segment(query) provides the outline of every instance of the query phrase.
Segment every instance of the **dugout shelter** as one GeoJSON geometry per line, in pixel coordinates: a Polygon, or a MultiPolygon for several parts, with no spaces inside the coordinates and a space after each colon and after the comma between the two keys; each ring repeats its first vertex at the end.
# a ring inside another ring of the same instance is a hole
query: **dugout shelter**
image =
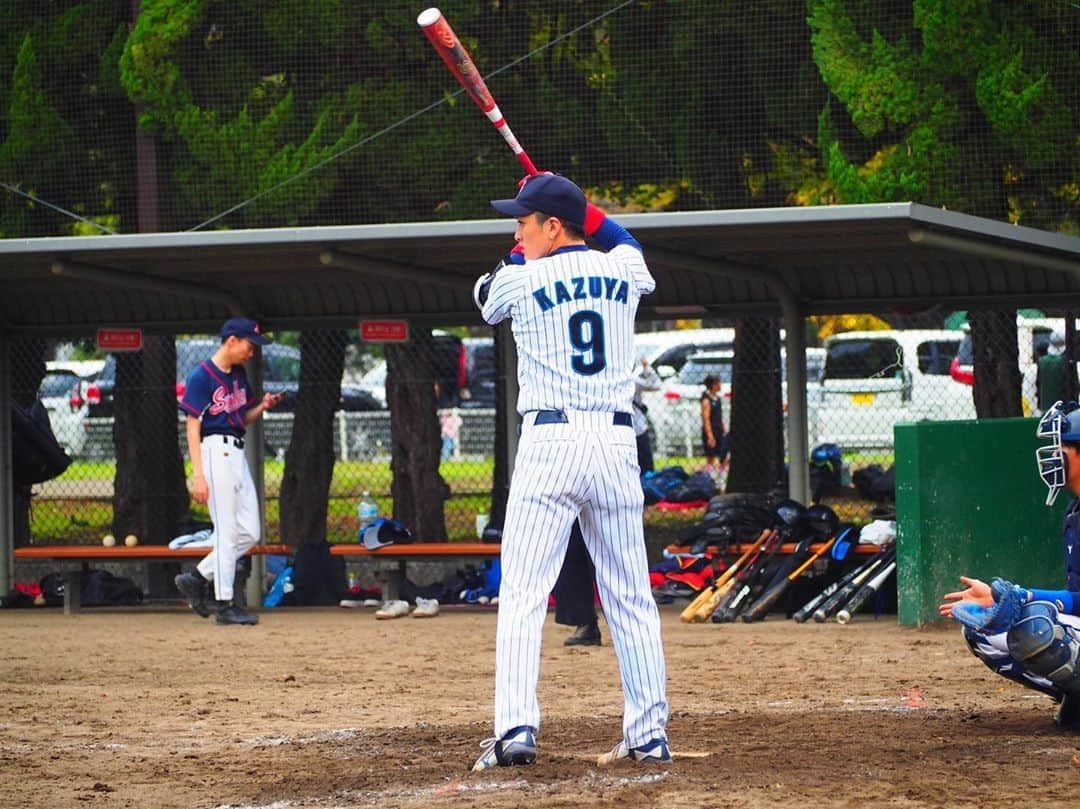
{"type": "MultiPolygon", "coordinates": [[[[360,319],[395,318],[426,326],[480,322],[472,301],[472,283],[504,253],[512,239],[513,223],[502,219],[469,221],[0,240],[0,412],[11,411],[9,337],[19,334],[62,336],[103,327],[139,327],[149,333],[212,332],[229,316],[255,316],[271,330],[311,327],[354,328],[360,319]]],[[[640,319],[762,313],[779,317],[785,329],[789,417],[790,495],[804,502],[808,496],[804,318],[810,315],[891,309],[1080,306],[1080,238],[1028,228],[912,203],[879,204],[622,215],[618,218],[643,243],[658,289],[641,303],[640,319]]],[[[13,566],[10,420],[2,419],[0,433],[0,588],[10,588],[13,566]]],[[[507,427],[510,464],[516,447],[516,430],[507,427]]],[[[515,376],[508,366],[505,378],[511,403],[515,376]]]]}

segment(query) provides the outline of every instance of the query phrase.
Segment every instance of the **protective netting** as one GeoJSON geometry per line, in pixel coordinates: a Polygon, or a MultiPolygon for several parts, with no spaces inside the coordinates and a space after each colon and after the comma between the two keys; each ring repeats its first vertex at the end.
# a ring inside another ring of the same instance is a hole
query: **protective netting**
{"type": "MultiPolygon", "coordinates": [[[[1076,231],[1079,194],[1080,10],[1065,1],[967,3],[846,0],[703,2],[458,2],[440,6],[470,51],[499,105],[536,164],[574,177],[598,203],[621,210],[687,210],[909,200],[1042,228],[1076,231]]],[[[129,1],[49,3],[8,2],[0,15],[0,166],[0,233],[7,237],[95,231],[57,208],[120,232],[489,218],[488,199],[507,195],[522,171],[489,123],[458,86],[415,24],[420,5],[397,2],[144,0],[135,18],[129,1]]]]}
{"type": "MultiPolygon", "coordinates": [[[[431,332],[414,328],[410,343],[396,349],[336,329],[278,333],[263,351],[260,390],[288,395],[262,422],[267,541],[308,542],[311,524],[334,542],[356,541],[361,495],[369,491],[383,515],[421,521],[413,494],[393,487],[411,472],[404,460],[395,461],[395,439],[411,459],[430,457],[433,475],[423,497],[434,505],[442,522],[427,523],[428,539],[474,540],[499,504],[495,465],[499,369],[492,330],[461,327],[431,332]],[[328,394],[333,403],[326,440],[316,438],[327,425],[301,414],[304,399],[328,394]],[[312,485],[319,459],[326,458],[327,486],[312,485]],[[283,519],[293,513],[315,513],[314,523],[283,519]]],[[[1028,309],[1019,314],[982,311],[909,315],[887,313],[807,319],[807,421],[812,495],[849,519],[866,520],[874,507],[893,501],[894,424],[925,419],[964,419],[976,416],[971,319],[1003,316],[1011,326],[994,352],[1004,355],[1015,338],[1016,362],[996,370],[990,385],[1020,415],[1036,415],[1056,400],[1076,396],[1075,348],[1065,351],[1066,318],[1028,309]]],[[[101,354],[90,334],[80,339],[20,338],[11,343],[14,399],[25,408],[40,399],[58,442],[74,460],[61,477],[34,486],[25,541],[94,542],[106,533],[153,525],[154,542],[166,542],[192,521],[207,520],[206,509],[189,500],[185,484],[191,478],[183,416],[175,406],[191,368],[212,355],[220,339],[214,335],[146,336],[143,352],[101,354]],[[154,376],[164,352],[176,371],[154,376]]],[[[657,375],[642,395],[655,471],[678,465],[689,473],[708,470],[722,491],[766,491],[786,486],[788,399],[783,331],[769,318],[750,318],[702,327],[699,321],[642,323],[636,341],[638,355],[657,375]],[[708,454],[703,399],[709,377],[720,421],[712,423],[716,448],[708,454]]],[[[647,518],[663,523],[665,516],[648,508],[647,518]]]]}
{"type": "MultiPolygon", "coordinates": [[[[1080,208],[1080,13],[1072,3],[843,0],[708,2],[458,2],[440,4],[535,163],[577,179],[595,202],[613,211],[673,211],[908,200],[1046,229],[1077,233],[1080,208]]],[[[437,221],[492,217],[487,200],[512,194],[522,170],[493,128],[459,88],[416,25],[418,5],[360,0],[144,0],[136,14],[128,1],[48,3],[8,2],[0,7],[0,232],[4,238],[135,231],[437,221]]],[[[265,420],[266,539],[308,540],[300,526],[282,530],[282,511],[301,510],[335,542],[355,537],[357,500],[367,489],[387,515],[404,504],[393,453],[395,430],[440,455],[430,497],[444,506],[444,524],[424,538],[475,538],[478,518],[495,508],[496,368],[492,331],[465,324],[433,335],[416,328],[417,342],[400,354],[329,329],[283,334],[266,354],[265,387],[338,392],[326,445],[330,481],[313,502],[302,442],[311,436],[286,407],[265,420]],[[397,408],[383,378],[390,358],[405,389],[397,408]]],[[[844,516],[867,515],[876,499],[888,499],[893,423],[916,418],[970,418],[982,384],[980,417],[1034,413],[1065,373],[1055,367],[1038,376],[1040,353],[1067,313],[969,312],[970,333],[954,312],[880,312],[808,320],[808,428],[821,497],[850,501],[844,516]],[[992,378],[971,383],[978,357],[994,361],[992,378]]],[[[93,349],[93,334],[17,337],[11,351],[13,393],[23,405],[40,396],[74,462],[61,478],[36,486],[22,541],[95,541],[112,526],[167,517],[154,542],[194,515],[184,488],[184,439],[174,402],[187,363],[211,350],[214,336],[161,335],[148,342],[146,359],[110,357],[93,349]],[[108,411],[114,394],[126,416],[108,411]]],[[[779,323],[766,317],[733,321],[640,323],[639,351],[662,376],[661,388],[645,394],[656,466],[704,466],[703,379],[716,375],[725,436],[711,471],[730,487],[759,490],[783,483],[787,392],[779,323]]]]}

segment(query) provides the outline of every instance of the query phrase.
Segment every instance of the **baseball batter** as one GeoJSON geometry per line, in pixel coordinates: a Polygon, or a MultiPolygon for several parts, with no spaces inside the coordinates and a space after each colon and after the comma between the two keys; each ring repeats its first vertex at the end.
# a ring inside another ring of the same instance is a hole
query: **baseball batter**
{"type": "Polygon", "coordinates": [[[961,576],[966,590],[946,594],[940,612],[961,621],[965,640],[972,652],[996,673],[1051,696],[1059,705],[1054,717],[1058,726],[1080,732],[1080,404],[1058,402],[1049,408],[1038,424],[1037,436],[1050,441],[1035,452],[1040,475],[1049,490],[1046,505],[1052,505],[1061,489],[1068,488],[1074,497],[1065,514],[1063,536],[1066,570],[1066,589],[1054,590],[1024,588],[997,578],[991,584],[961,576]]]}
{"type": "Polygon", "coordinates": [[[237,561],[258,541],[261,529],[256,492],[244,452],[244,436],[246,427],[280,402],[284,394],[274,395],[267,393],[257,405],[243,366],[254,355],[254,345],[266,345],[271,341],[263,336],[257,322],[245,319],[230,319],[221,328],[221,343],[214,355],[194,368],[187,378],[185,393],[178,407],[186,414],[186,435],[193,468],[193,499],[199,503],[207,503],[214,528],[211,538],[212,551],[200,561],[195,571],[176,576],[175,585],[198,615],[208,617],[208,582],[212,582],[215,594],[217,623],[227,625],[254,625],[259,619],[234,603],[233,585],[237,561]]]}
{"type": "Polygon", "coordinates": [[[638,244],[627,231],[587,204],[581,189],[563,176],[542,173],[526,181],[514,199],[492,201],[495,210],[518,219],[515,251],[524,265],[511,258],[477,281],[473,294],[486,322],[495,325],[510,317],[518,354],[520,438],[502,538],[502,578],[497,630],[494,738],[487,740],[473,770],[534,762],[540,714],[536,693],[546,603],[564,559],[572,522],[579,518],[585,543],[596,567],[597,580],[619,663],[625,702],[622,741],[600,759],[601,764],[620,759],[665,763],[671,760],[666,738],[666,674],[658,612],[649,587],[643,528],[643,499],[631,411],[634,388],[633,327],[640,297],[656,287],[638,244]],[[608,252],[589,250],[584,240],[587,232],[608,252]]]}

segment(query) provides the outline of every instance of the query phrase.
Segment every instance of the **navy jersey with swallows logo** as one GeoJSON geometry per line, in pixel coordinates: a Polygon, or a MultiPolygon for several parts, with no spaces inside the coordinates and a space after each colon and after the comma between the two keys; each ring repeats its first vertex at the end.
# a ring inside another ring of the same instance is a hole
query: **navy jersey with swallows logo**
{"type": "Polygon", "coordinates": [[[216,367],[210,359],[197,365],[188,376],[184,395],[178,407],[186,414],[201,419],[201,435],[225,434],[241,437],[245,431],[245,414],[254,403],[254,394],[249,384],[243,366],[235,366],[227,373],[216,367]]]}

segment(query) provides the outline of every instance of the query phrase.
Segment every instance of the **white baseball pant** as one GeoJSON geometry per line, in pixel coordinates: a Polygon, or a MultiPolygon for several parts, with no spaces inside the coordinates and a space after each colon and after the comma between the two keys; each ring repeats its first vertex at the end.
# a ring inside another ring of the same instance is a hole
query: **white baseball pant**
{"type": "Polygon", "coordinates": [[[496,658],[495,735],[500,738],[512,728],[523,725],[540,728],[540,710],[536,694],[539,671],[542,633],[549,597],[564,558],[573,521],[580,516],[583,538],[595,565],[598,587],[620,667],[625,703],[623,723],[624,739],[632,748],[667,734],[666,670],[657,608],[651,594],[643,532],[643,493],[640,485],[635,433],[631,426],[614,425],[612,412],[566,411],[567,423],[534,425],[536,412],[525,414],[509,496],[501,550],[502,564],[496,658]]]}
{"type": "Polygon", "coordinates": [[[237,446],[238,441],[230,436],[212,435],[202,438],[201,445],[203,467],[209,490],[209,512],[214,528],[211,538],[212,550],[197,566],[201,576],[214,582],[215,598],[219,601],[232,601],[236,561],[258,542],[261,529],[257,495],[243,449],[237,446]]]}

